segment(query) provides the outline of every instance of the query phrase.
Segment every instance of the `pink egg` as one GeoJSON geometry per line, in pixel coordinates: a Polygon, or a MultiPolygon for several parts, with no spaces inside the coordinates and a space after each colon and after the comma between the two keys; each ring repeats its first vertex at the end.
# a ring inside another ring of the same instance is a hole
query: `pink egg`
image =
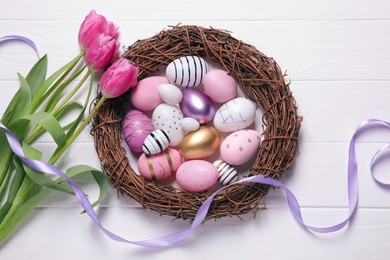
{"type": "Polygon", "coordinates": [[[176,180],[182,190],[193,192],[199,192],[207,190],[217,182],[219,176],[217,168],[209,162],[201,160],[191,160],[183,163],[178,169],[176,173],[176,180]]]}
{"type": "Polygon", "coordinates": [[[182,162],[182,159],[179,152],[176,149],[169,148],[163,152],[156,154],[151,155],[143,154],[140,157],[138,161],[138,169],[141,175],[145,178],[149,180],[161,180],[166,178],[172,175],[178,168],[182,162]]]}
{"type": "Polygon", "coordinates": [[[149,77],[142,80],[138,82],[138,83],[131,93],[131,101],[134,106],[138,109],[142,111],[151,111],[160,104],[164,102],[160,97],[158,89],[161,84],[168,84],[169,82],[166,77],[158,76],[152,76],[154,77],[149,77]]]}
{"type": "Polygon", "coordinates": [[[233,133],[226,137],[226,139],[222,142],[220,150],[221,156],[223,160],[231,165],[239,165],[243,164],[251,159],[255,155],[258,150],[261,141],[258,131],[245,129],[246,130],[241,130],[233,133]]]}
{"type": "Polygon", "coordinates": [[[143,113],[137,110],[130,110],[126,115],[122,122],[122,126],[123,136],[125,140],[131,151],[138,152],[143,152],[142,146],[146,138],[154,129],[153,125],[150,119],[143,113]]]}
{"type": "Polygon", "coordinates": [[[226,71],[220,70],[212,70],[205,75],[203,82],[205,93],[214,101],[218,103],[224,103],[236,97],[237,91],[237,86],[235,81],[233,77],[229,76],[226,71]]]}

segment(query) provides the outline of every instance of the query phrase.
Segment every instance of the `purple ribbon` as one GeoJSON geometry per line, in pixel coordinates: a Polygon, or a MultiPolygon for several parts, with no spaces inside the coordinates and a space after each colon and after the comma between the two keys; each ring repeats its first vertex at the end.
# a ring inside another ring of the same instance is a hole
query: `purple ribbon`
{"type": "MultiPolygon", "coordinates": [[[[137,241],[129,241],[115,234],[103,227],[99,219],[90,202],[79,185],[56,167],[45,162],[40,161],[25,157],[21,146],[17,138],[0,121],[0,128],[4,129],[7,138],[11,149],[22,161],[32,169],[36,171],[51,174],[66,179],[73,190],[82,207],[92,220],[107,236],[116,241],[132,244],[145,247],[156,247],[169,246],[177,243],[183,240],[204,221],[212,201],[215,196],[221,191],[237,183],[248,182],[266,184],[284,189],[289,206],[292,214],[300,224],[309,230],[320,233],[327,233],[339,230],[347,224],[353,215],[357,207],[358,197],[358,171],[355,148],[356,139],[363,131],[367,127],[373,125],[379,125],[384,126],[390,129],[390,123],[382,120],[370,119],[360,124],[351,138],[349,150],[348,175],[348,198],[349,212],[347,218],[343,221],[335,225],[326,227],[316,227],[307,225],[303,220],[299,203],[293,193],[282,183],[275,179],[261,175],[252,176],[229,185],[223,187],[214,193],[202,204],[197,213],[192,224],[186,228],[167,235],[147,240],[137,241]]],[[[377,179],[373,174],[373,169],[378,158],[384,155],[385,151],[390,149],[390,144],[384,144],[374,155],[371,161],[370,170],[375,181],[381,185],[390,188],[390,183],[385,183],[377,179]]],[[[24,42],[34,49],[38,56],[37,46],[31,40],[25,37],[16,35],[10,35],[0,38],[0,43],[9,40],[18,40],[24,42]]]]}
{"type": "Polygon", "coordinates": [[[3,43],[7,41],[14,41],[14,40],[23,42],[30,46],[35,52],[39,59],[39,55],[38,50],[36,45],[33,41],[26,37],[18,35],[5,35],[7,36],[0,37],[0,43],[3,43]]]}
{"type": "MultiPolygon", "coordinates": [[[[234,184],[225,186],[214,193],[202,204],[197,213],[192,224],[188,227],[173,233],[163,236],[151,239],[139,241],[129,241],[111,232],[103,227],[99,219],[90,202],[78,184],[71,179],[59,169],[47,163],[25,157],[21,146],[17,138],[0,122],[0,127],[4,129],[8,141],[11,148],[20,159],[33,170],[50,174],[66,179],[73,190],[81,205],[92,220],[107,236],[116,241],[132,244],[145,247],[156,247],[169,246],[177,243],[183,240],[195,229],[203,222],[213,199],[221,190],[225,189],[234,184]]],[[[326,227],[316,227],[308,225],[303,221],[299,203],[293,193],[282,183],[275,179],[261,175],[252,176],[241,180],[235,183],[248,182],[266,184],[284,189],[286,194],[287,200],[292,214],[298,222],[309,230],[320,233],[327,233],[336,231],[344,227],[349,221],[356,209],[358,198],[358,172],[355,149],[356,138],[366,127],[379,124],[390,129],[390,123],[381,120],[369,119],[361,124],[356,130],[351,140],[349,151],[348,182],[349,214],[345,220],[335,225],[326,227]]],[[[376,152],[371,162],[371,173],[377,159],[385,151],[390,148],[390,144],[386,144],[376,152]]],[[[379,183],[383,185],[390,186],[390,184],[384,183],[376,179],[373,174],[373,178],[379,183]]]]}

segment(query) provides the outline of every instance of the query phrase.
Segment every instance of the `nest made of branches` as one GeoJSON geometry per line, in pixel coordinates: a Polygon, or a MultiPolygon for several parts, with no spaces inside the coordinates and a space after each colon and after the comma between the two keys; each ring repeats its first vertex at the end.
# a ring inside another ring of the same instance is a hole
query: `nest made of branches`
{"type": "MultiPolygon", "coordinates": [[[[260,174],[278,179],[290,168],[298,153],[297,148],[298,136],[302,119],[297,113],[296,103],[282,72],[277,63],[252,46],[232,37],[227,31],[195,26],[178,25],[162,31],[156,35],[147,39],[139,40],[129,47],[123,56],[137,65],[140,70],[138,81],[162,69],[175,59],[188,55],[194,55],[206,58],[220,65],[236,80],[245,96],[256,102],[263,112],[263,139],[255,162],[250,171],[250,175],[260,174]]],[[[101,162],[102,169],[109,177],[112,184],[121,194],[131,197],[144,207],[163,215],[192,220],[200,206],[208,197],[208,193],[192,193],[179,190],[171,186],[158,184],[148,181],[136,174],[131,167],[125,150],[122,146],[121,123],[126,111],[123,107],[128,105],[129,100],[128,93],[119,98],[107,100],[99,110],[93,121],[93,132],[95,146],[101,162]]],[[[268,192],[270,186],[251,183],[238,183],[222,191],[214,198],[206,219],[234,216],[257,211],[262,199],[268,192]]]]}

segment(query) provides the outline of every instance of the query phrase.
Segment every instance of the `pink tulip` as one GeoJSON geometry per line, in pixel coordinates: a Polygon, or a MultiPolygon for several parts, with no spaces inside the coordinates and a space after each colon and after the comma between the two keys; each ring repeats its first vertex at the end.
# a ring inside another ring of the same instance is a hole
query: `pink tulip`
{"type": "Polygon", "coordinates": [[[95,10],[91,10],[89,14],[85,18],[82,24],[81,24],[78,37],[79,43],[82,49],[85,50],[91,45],[93,41],[97,39],[99,35],[104,34],[110,36],[115,39],[119,38],[118,37],[118,28],[111,22],[107,21],[105,17],[101,15],[96,14],[95,10]]]}
{"type": "Polygon", "coordinates": [[[137,79],[139,71],[138,68],[127,59],[121,58],[110,66],[104,73],[100,81],[100,88],[104,97],[111,98],[117,97],[125,93],[129,89],[137,84],[137,79]]]}
{"type": "Polygon", "coordinates": [[[91,68],[95,70],[101,70],[107,67],[110,63],[116,57],[118,48],[120,44],[116,39],[106,35],[100,34],[96,40],[95,39],[86,51],[85,59],[91,68]]]}

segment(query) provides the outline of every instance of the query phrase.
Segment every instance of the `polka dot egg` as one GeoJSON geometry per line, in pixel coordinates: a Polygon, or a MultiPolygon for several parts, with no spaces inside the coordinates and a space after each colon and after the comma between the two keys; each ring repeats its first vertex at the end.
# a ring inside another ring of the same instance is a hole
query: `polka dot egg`
{"type": "Polygon", "coordinates": [[[222,159],[231,165],[240,165],[245,163],[251,159],[256,153],[259,147],[260,143],[260,136],[258,132],[254,130],[244,129],[246,130],[241,130],[233,133],[226,137],[226,139],[222,142],[220,150],[222,159]]]}
{"type": "Polygon", "coordinates": [[[184,136],[184,130],[182,129],[181,122],[183,119],[183,115],[179,107],[174,105],[163,103],[156,107],[153,113],[152,118],[152,122],[155,128],[156,129],[160,129],[165,130],[169,137],[171,146],[176,146],[180,143],[184,136]]]}

